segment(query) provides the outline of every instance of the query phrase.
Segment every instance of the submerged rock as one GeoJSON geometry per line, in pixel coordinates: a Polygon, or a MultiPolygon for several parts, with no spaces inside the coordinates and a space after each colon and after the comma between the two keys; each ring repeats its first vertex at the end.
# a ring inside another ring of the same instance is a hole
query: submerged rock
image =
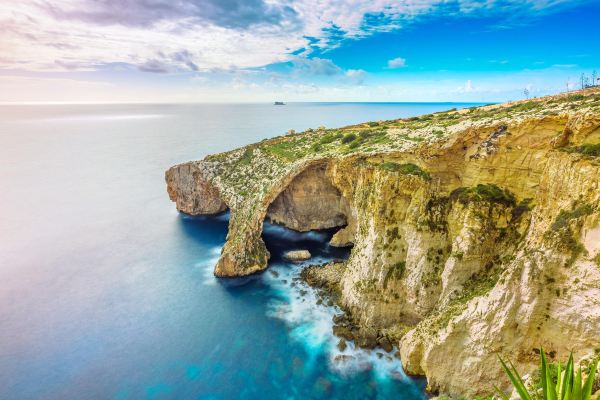
{"type": "Polygon", "coordinates": [[[342,354],[334,357],[334,363],[340,365],[345,363],[356,359],[356,357],[350,355],[342,354]]]}
{"type": "Polygon", "coordinates": [[[307,250],[291,250],[293,251],[289,251],[284,254],[284,258],[291,261],[303,261],[307,260],[311,258],[311,253],[307,250]]]}
{"type": "Polygon", "coordinates": [[[273,277],[277,278],[279,277],[279,273],[275,270],[271,269],[270,272],[270,273],[273,277]]]}
{"type": "Polygon", "coordinates": [[[389,339],[387,337],[383,337],[378,340],[379,347],[380,345],[382,349],[389,353],[389,352],[393,351],[393,346],[389,339]]]}
{"type": "Polygon", "coordinates": [[[351,341],[354,340],[354,335],[353,331],[349,328],[345,326],[338,325],[334,325],[333,328],[333,334],[343,339],[351,341]]]}
{"type": "Polygon", "coordinates": [[[369,330],[367,331],[360,331],[358,338],[355,337],[355,343],[360,347],[366,349],[375,349],[378,345],[376,332],[373,330],[369,330]]]}
{"type": "Polygon", "coordinates": [[[342,338],[341,337],[337,345],[337,346],[340,351],[340,352],[344,352],[347,347],[346,341],[342,338]]]}

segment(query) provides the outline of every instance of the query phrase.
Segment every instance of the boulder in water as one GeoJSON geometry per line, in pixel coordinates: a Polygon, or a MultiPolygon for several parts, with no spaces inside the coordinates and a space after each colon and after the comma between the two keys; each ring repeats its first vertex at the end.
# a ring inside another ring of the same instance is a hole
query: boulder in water
{"type": "Polygon", "coordinates": [[[284,258],[291,261],[303,261],[307,260],[311,258],[311,253],[307,250],[291,250],[293,251],[289,251],[284,254],[284,258]]]}

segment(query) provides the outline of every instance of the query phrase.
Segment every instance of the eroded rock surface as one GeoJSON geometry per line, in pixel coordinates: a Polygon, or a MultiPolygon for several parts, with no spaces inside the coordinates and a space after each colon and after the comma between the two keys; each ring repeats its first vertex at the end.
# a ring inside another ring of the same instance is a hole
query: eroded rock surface
{"type": "Polygon", "coordinates": [[[191,215],[208,215],[222,212],[226,210],[227,206],[220,196],[218,189],[207,180],[196,163],[186,163],[170,168],[166,173],[167,191],[171,200],[175,202],[178,210],[191,215]]]}
{"type": "Polygon", "coordinates": [[[311,253],[307,250],[293,250],[285,253],[284,256],[287,259],[291,261],[303,261],[307,260],[311,258],[311,253]]]}
{"type": "Polygon", "coordinates": [[[276,198],[268,207],[267,216],[271,221],[301,232],[318,229],[325,229],[343,226],[347,224],[348,203],[341,195],[338,189],[334,186],[326,175],[327,164],[317,164],[301,172],[276,198]]]}
{"type": "MultiPolygon", "coordinates": [[[[231,210],[229,233],[214,274],[221,276],[242,276],[266,269],[269,255],[260,236],[265,217],[299,231],[344,226],[332,239],[332,245],[354,244],[349,260],[336,269],[336,299],[345,310],[354,330],[368,333],[372,340],[390,340],[399,347],[403,364],[408,373],[426,375],[431,391],[457,396],[487,395],[493,392],[492,383],[504,389],[509,386],[497,360],[498,353],[510,357],[520,371],[531,372],[537,367],[536,348],[542,347],[562,358],[573,350],[577,358],[589,357],[600,345],[600,227],[600,89],[579,93],[429,115],[407,119],[363,124],[337,129],[324,129],[283,136],[181,165],[167,172],[168,192],[180,210],[194,214],[231,210]]],[[[309,275],[316,282],[328,271],[315,269],[309,275]]]]}

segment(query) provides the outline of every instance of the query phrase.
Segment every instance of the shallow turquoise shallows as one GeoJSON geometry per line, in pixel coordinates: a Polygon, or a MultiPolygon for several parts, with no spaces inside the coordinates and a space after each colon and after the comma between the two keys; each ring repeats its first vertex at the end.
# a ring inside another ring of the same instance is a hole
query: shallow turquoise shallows
{"type": "Polygon", "coordinates": [[[341,363],[335,340],[331,335],[331,317],[338,311],[316,303],[315,296],[293,280],[302,266],[283,262],[281,252],[295,248],[310,248],[318,262],[347,256],[348,250],[336,250],[325,245],[331,232],[297,233],[266,224],[264,237],[273,255],[269,272],[245,280],[219,281],[211,273],[226,236],[228,216],[193,218],[178,214],[165,191],[164,171],[172,165],[294,130],[410,116],[467,105],[447,104],[344,104],[314,103],[275,107],[270,104],[210,105],[84,105],[0,106],[0,399],[368,399],[423,399],[424,381],[406,378],[397,359],[373,352],[355,350],[351,344],[345,353],[353,357],[341,363]]]}

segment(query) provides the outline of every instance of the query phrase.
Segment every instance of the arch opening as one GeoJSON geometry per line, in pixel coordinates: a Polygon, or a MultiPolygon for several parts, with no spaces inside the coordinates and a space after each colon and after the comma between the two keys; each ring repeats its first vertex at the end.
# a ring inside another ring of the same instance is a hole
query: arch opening
{"type": "Polygon", "coordinates": [[[323,262],[348,258],[353,240],[336,240],[340,233],[347,231],[351,212],[349,203],[332,181],[328,175],[328,164],[319,162],[308,167],[294,177],[285,188],[279,193],[268,207],[265,215],[262,236],[275,262],[279,261],[286,252],[292,250],[308,250],[313,261],[323,262]]]}

